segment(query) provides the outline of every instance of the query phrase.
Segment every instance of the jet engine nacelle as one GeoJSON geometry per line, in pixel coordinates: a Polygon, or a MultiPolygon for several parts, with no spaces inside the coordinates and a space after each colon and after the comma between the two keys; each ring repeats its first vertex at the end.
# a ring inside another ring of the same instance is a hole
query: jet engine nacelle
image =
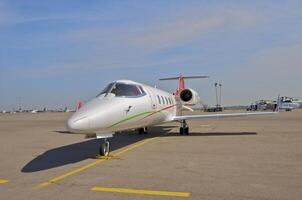
{"type": "Polygon", "coordinates": [[[200,98],[198,93],[192,89],[188,88],[190,89],[185,89],[181,91],[180,96],[180,98],[183,104],[188,105],[195,105],[199,103],[200,103],[200,98]]]}

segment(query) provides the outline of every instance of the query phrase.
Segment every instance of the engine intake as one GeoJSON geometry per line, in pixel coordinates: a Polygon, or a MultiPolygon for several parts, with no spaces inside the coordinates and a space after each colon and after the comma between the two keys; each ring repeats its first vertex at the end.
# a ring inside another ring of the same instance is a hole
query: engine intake
{"type": "Polygon", "coordinates": [[[193,96],[192,92],[188,89],[184,89],[180,94],[180,97],[182,101],[187,102],[191,100],[193,96]]]}
{"type": "Polygon", "coordinates": [[[192,89],[185,89],[181,91],[180,96],[181,101],[185,104],[195,105],[196,104],[200,103],[200,98],[197,92],[192,89]]]}

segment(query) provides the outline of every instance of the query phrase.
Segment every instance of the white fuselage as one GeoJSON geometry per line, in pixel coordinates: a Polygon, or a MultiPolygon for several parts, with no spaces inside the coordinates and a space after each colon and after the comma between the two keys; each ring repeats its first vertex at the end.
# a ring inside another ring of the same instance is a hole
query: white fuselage
{"type": "Polygon", "coordinates": [[[132,96],[117,96],[111,93],[104,93],[94,98],[88,102],[68,119],[67,124],[68,130],[74,133],[96,133],[100,134],[105,133],[114,132],[132,129],[150,126],[171,121],[173,117],[177,115],[177,111],[181,108],[181,104],[174,95],[159,89],[151,87],[150,86],[135,82],[126,80],[121,80],[113,83],[133,85],[139,87],[142,91],[142,95],[132,96]]]}

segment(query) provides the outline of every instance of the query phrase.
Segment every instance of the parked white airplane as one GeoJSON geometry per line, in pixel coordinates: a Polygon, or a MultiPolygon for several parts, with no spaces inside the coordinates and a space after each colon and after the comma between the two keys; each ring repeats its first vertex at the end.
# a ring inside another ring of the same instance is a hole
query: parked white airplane
{"type": "Polygon", "coordinates": [[[30,112],[34,114],[39,112],[39,110],[35,109],[30,112]]]}
{"type": "Polygon", "coordinates": [[[300,100],[297,98],[285,97],[281,97],[280,100],[280,109],[287,111],[291,111],[295,109],[300,108],[301,104],[301,100],[300,100]]]}
{"type": "Polygon", "coordinates": [[[180,76],[161,80],[168,80],[179,79],[178,87],[176,93],[174,94],[143,84],[128,80],[119,80],[111,83],[99,94],[94,98],[85,104],[70,117],[67,122],[67,128],[71,133],[88,134],[96,134],[96,137],[104,139],[104,143],[100,146],[100,155],[108,156],[109,152],[109,143],[106,138],[112,137],[115,132],[133,129],[138,129],[140,134],[146,133],[147,127],[168,122],[175,121],[180,123],[180,134],[189,135],[189,128],[186,121],[191,119],[208,118],[232,117],[243,116],[273,114],[277,112],[236,113],[218,114],[194,115],[189,115],[185,116],[181,115],[181,109],[185,108],[191,110],[189,106],[197,104],[200,100],[198,93],[191,88],[185,88],[184,83],[184,78],[207,78],[205,77],[184,77],[180,76]]]}

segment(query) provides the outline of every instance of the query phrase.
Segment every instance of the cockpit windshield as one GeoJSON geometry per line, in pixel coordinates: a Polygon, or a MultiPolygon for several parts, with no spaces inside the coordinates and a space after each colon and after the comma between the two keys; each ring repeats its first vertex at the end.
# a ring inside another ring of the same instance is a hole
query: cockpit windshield
{"type": "Polygon", "coordinates": [[[138,97],[142,96],[146,94],[142,88],[142,87],[137,85],[131,84],[120,83],[116,82],[117,83],[110,83],[97,97],[101,96],[102,94],[106,94],[105,95],[109,93],[115,94],[116,97],[138,97]]]}

